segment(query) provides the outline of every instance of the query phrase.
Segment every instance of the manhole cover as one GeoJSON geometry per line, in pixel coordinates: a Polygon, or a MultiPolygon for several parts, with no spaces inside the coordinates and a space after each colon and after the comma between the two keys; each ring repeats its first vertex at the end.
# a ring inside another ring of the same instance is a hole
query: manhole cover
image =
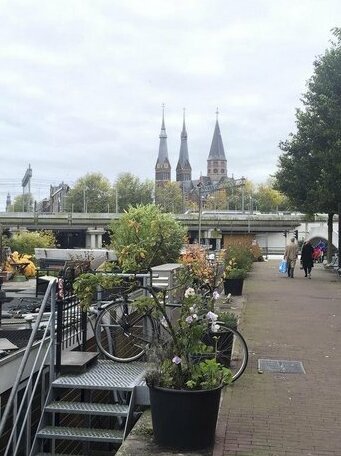
{"type": "Polygon", "coordinates": [[[258,371],[262,372],[285,373],[305,373],[305,371],[302,362],[298,361],[277,360],[269,359],[258,359],[258,371]]]}

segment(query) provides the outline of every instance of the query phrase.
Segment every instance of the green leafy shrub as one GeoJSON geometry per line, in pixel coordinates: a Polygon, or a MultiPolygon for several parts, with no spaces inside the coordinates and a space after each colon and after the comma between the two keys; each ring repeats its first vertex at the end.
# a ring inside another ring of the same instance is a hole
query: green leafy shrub
{"type": "Polygon", "coordinates": [[[226,266],[232,261],[234,265],[233,268],[243,269],[246,271],[250,271],[254,260],[253,253],[251,246],[248,246],[241,243],[235,243],[237,244],[230,245],[226,248],[224,260],[226,266]]]}
{"type": "Polygon", "coordinates": [[[226,267],[223,273],[223,278],[226,279],[245,279],[247,276],[247,272],[245,269],[239,268],[231,268],[228,266],[226,267]]]}
{"type": "Polygon", "coordinates": [[[238,320],[237,316],[234,313],[230,312],[220,312],[218,315],[218,320],[224,324],[226,326],[233,329],[237,328],[238,320]]]}
{"type": "Polygon", "coordinates": [[[132,207],[117,221],[112,222],[111,227],[111,246],[114,250],[118,258],[118,262],[123,271],[128,272],[139,272],[148,270],[151,267],[162,264],[177,261],[179,257],[180,251],[186,239],[186,229],[169,214],[163,213],[157,206],[149,204],[132,207]]]}
{"type": "Polygon", "coordinates": [[[10,238],[3,237],[3,245],[10,248],[12,252],[16,252],[16,251],[20,254],[34,255],[35,251],[33,250],[36,248],[52,248],[56,246],[56,239],[54,235],[51,231],[34,231],[30,232],[20,232],[13,234],[10,238]]]}

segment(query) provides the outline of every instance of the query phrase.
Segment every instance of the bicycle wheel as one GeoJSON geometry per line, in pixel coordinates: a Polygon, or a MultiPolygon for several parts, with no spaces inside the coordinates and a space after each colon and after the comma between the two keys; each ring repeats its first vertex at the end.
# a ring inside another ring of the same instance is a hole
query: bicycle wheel
{"type": "Polygon", "coordinates": [[[106,357],[118,362],[129,362],[141,358],[154,339],[154,323],[151,317],[138,311],[133,303],[121,301],[110,304],[98,315],[95,325],[95,337],[98,348],[106,357]]]}
{"type": "Polygon", "coordinates": [[[209,331],[204,341],[208,345],[213,347],[217,354],[217,361],[232,371],[232,382],[236,381],[241,376],[245,370],[248,362],[248,348],[244,338],[237,330],[227,327],[221,322],[217,322],[220,328],[215,332],[209,331]]]}

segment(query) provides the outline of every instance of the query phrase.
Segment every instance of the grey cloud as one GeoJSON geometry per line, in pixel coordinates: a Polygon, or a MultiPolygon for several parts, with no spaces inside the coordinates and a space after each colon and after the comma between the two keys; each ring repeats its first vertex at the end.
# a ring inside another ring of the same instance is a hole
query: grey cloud
{"type": "Polygon", "coordinates": [[[243,175],[257,182],[265,181],[270,173],[275,173],[279,152],[278,143],[295,128],[294,115],[307,79],[312,74],[314,58],[329,46],[330,31],[341,12],[341,6],[337,0],[316,1],[304,0],[298,2],[269,0],[230,2],[222,0],[189,0],[185,2],[169,1],[160,8],[157,0],[138,1],[96,0],[46,2],[42,0],[13,0],[3,3],[0,14],[0,156],[12,183],[0,181],[0,211],[4,209],[6,191],[21,193],[20,182],[29,162],[33,166],[33,188],[41,198],[48,193],[49,183],[56,184],[63,180],[71,184],[87,172],[100,171],[113,182],[119,173],[128,171],[140,177],[153,179],[161,122],[161,103],[166,102],[166,123],[169,155],[174,172],[178,157],[183,106],[187,108],[186,115],[189,151],[194,177],[206,172],[206,163],[214,128],[216,106],[220,111],[219,118],[229,169],[236,177],[243,175]]]}

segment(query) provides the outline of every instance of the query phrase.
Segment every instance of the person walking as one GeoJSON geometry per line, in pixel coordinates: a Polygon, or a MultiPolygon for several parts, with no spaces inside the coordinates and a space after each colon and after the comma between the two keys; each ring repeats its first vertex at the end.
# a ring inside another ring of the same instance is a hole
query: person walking
{"type": "Polygon", "coordinates": [[[290,243],[286,246],[285,250],[284,257],[288,264],[288,268],[287,273],[288,273],[288,277],[293,278],[294,278],[294,270],[296,263],[296,262],[298,255],[298,246],[295,241],[296,241],[294,237],[292,237],[290,243]]]}
{"type": "Polygon", "coordinates": [[[305,277],[307,277],[311,280],[311,271],[313,266],[314,260],[314,249],[310,241],[306,241],[303,246],[302,248],[301,255],[301,262],[305,273],[305,277]]]}

